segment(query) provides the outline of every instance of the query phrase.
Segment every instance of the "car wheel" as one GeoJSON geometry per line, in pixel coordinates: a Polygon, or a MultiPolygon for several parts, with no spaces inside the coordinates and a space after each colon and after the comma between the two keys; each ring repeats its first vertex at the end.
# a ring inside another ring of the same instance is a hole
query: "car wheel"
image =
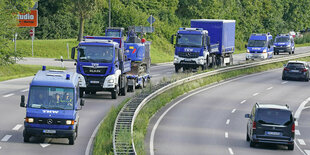
{"type": "Polygon", "coordinates": [[[30,141],[30,137],[32,137],[26,134],[24,136],[24,142],[29,142],[30,141]]]}
{"type": "Polygon", "coordinates": [[[308,82],[309,80],[309,78],[305,78],[305,81],[308,82]]]}
{"type": "Polygon", "coordinates": [[[288,145],[288,150],[294,150],[294,144],[290,145],[288,145]]]}
{"type": "Polygon", "coordinates": [[[246,137],[246,141],[250,141],[250,138],[247,132],[246,137]]]}
{"type": "Polygon", "coordinates": [[[252,141],[250,141],[250,147],[255,147],[256,143],[252,141]]]}
{"type": "Polygon", "coordinates": [[[286,80],[287,79],[283,76],[282,75],[282,80],[286,80]]]}

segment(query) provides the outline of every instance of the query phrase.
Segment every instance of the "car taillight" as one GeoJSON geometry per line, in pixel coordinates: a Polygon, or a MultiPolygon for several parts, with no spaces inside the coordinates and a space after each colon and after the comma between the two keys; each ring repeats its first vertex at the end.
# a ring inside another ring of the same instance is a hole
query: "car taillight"
{"type": "Polygon", "coordinates": [[[289,71],[289,69],[285,67],[284,69],[285,71],[289,71]]]}
{"type": "Polygon", "coordinates": [[[308,70],[307,69],[303,69],[302,72],[307,72],[308,70]]]}
{"type": "Polygon", "coordinates": [[[256,122],[254,120],[252,127],[252,129],[256,129],[256,122]]]}
{"type": "Polygon", "coordinates": [[[292,126],[291,131],[294,132],[295,132],[295,122],[292,126]]]}

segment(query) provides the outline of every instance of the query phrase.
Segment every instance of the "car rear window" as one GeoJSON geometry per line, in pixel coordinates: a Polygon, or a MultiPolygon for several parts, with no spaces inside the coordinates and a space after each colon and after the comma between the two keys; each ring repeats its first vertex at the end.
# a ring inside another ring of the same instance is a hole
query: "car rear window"
{"type": "Polygon", "coordinates": [[[304,64],[300,63],[288,63],[287,66],[287,68],[304,68],[304,64]]]}
{"type": "Polygon", "coordinates": [[[256,121],[261,124],[279,125],[290,125],[288,124],[292,123],[293,119],[290,111],[278,109],[258,109],[256,117],[256,121]]]}

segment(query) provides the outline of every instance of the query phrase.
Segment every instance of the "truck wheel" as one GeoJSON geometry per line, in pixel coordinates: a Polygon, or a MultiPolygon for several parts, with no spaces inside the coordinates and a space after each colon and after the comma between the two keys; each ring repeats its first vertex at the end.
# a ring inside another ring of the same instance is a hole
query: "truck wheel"
{"type": "Polygon", "coordinates": [[[121,88],[120,93],[121,96],[126,96],[127,88],[127,79],[125,76],[124,81],[125,79],[125,84],[123,88],[121,88]]]}
{"type": "Polygon", "coordinates": [[[180,69],[181,68],[177,65],[175,65],[175,72],[178,73],[180,69]]]}
{"type": "Polygon", "coordinates": [[[294,150],[294,144],[290,144],[292,145],[288,145],[288,150],[294,150]]]}
{"type": "Polygon", "coordinates": [[[118,85],[116,86],[115,87],[112,91],[111,93],[112,99],[117,99],[118,91],[118,85]]]}
{"type": "Polygon", "coordinates": [[[75,140],[77,136],[77,130],[75,130],[75,132],[72,137],[67,138],[69,139],[69,145],[74,145],[75,140]]]}
{"type": "Polygon", "coordinates": [[[23,138],[24,142],[30,142],[30,137],[32,137],[27,134],[24,134],[24,140],[23,138]]]}
{"type": "Polygon", "coordinates": [[[82,98],[84,94],[84,90],[81,88],[80,87],[79,94],[80,98],[82,98]]]}
{"type": "Polygon", "coordinates": [[[215,69],[216,64],[216,60],[215,55],[212,55],[211,59],[212,59],[211,65],[213,69],[214,67],[215,69]]]}

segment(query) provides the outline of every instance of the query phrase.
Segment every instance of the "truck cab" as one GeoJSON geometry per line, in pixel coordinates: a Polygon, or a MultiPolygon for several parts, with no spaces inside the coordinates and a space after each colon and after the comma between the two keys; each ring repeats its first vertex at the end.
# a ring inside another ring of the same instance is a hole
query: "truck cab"
{"type": "Polygon", "coordinates": [[[246,49],[247,49],[246,54],[246,60],[262,59],[272,58],[273,56],[273,52],[274,52],[272,35],[269,33],[265,34],[252,34],[249,39],[247,45],[245,45],[246,49]]]}
{"type": "Polygon", "coordinates": [[[208,47],[210,44],[210,40],[208,35],[208,31],[201,28],[180,28],[176,34],[172,36],[171,43],[174,44],[174,37],[176,37],[175,52],[174,59],[175,71],[178,72],[180,68],[186,69],[189,68],[195,68],[202,67],[202,69],[206,69],[208,66],[208,58],[209,54],[208,47]]]}
{"type": "MultiPolygon", "coordinates": [[[[125,61],[123,51],[123,39],[118,37],[112,37],[90,36],[86,36],[83,41],[80,42],[77,48],[78,53],[77,55],[76,72],[79,73],[81,81],[80,86],[80,96],[82,97],[84,92],[87,94],[96,94],[97,91],[106,91],[111,92],[112,99],[116,99],[118,95],[125,95],[127,90],[126,86],[128,81],[124,78],[127,78],[123,75],[130,70],[130,61],[125,61]]],[[[72,48],[71,58],[74,59],[75,55],[75,48],[72,48]]]]}
{"type": "Polygon", "coordinates": [[[124,28],[118,27],[108,27],[105,31],[105,36],[112,37],[118,37],[120,38],[124,36],[124,28]]]}
{"type": "Polygon", "coordinates": [[[274,53],[277,54],[287,52],[290,54],[294,54],[295,49],[295,45],[293,36],[292,36],[289,34],[279,34],[281,35],[277,35],[274,42],[274,53]]]}
{"type": "Polygon", "coordinates": [[[24,142],[29,142],[31,136],[43,138],[47,137],[54,138],[69,138],[69,144],[73,145],[78,133],[79,119],[79,111],[84,104],[84,100],[79,98],[79,79],[77,74],[70,72],[58,70],[46,70],[46,66],[42,66],[42,71],[38,71],[33,79],[30,84],[28,99],[26,105],[25,97],[23,94],[21,97],[21,101],[20,106],[26,108],[26,115],[24,123],[24,130],[23,132],[24,142]]]}

